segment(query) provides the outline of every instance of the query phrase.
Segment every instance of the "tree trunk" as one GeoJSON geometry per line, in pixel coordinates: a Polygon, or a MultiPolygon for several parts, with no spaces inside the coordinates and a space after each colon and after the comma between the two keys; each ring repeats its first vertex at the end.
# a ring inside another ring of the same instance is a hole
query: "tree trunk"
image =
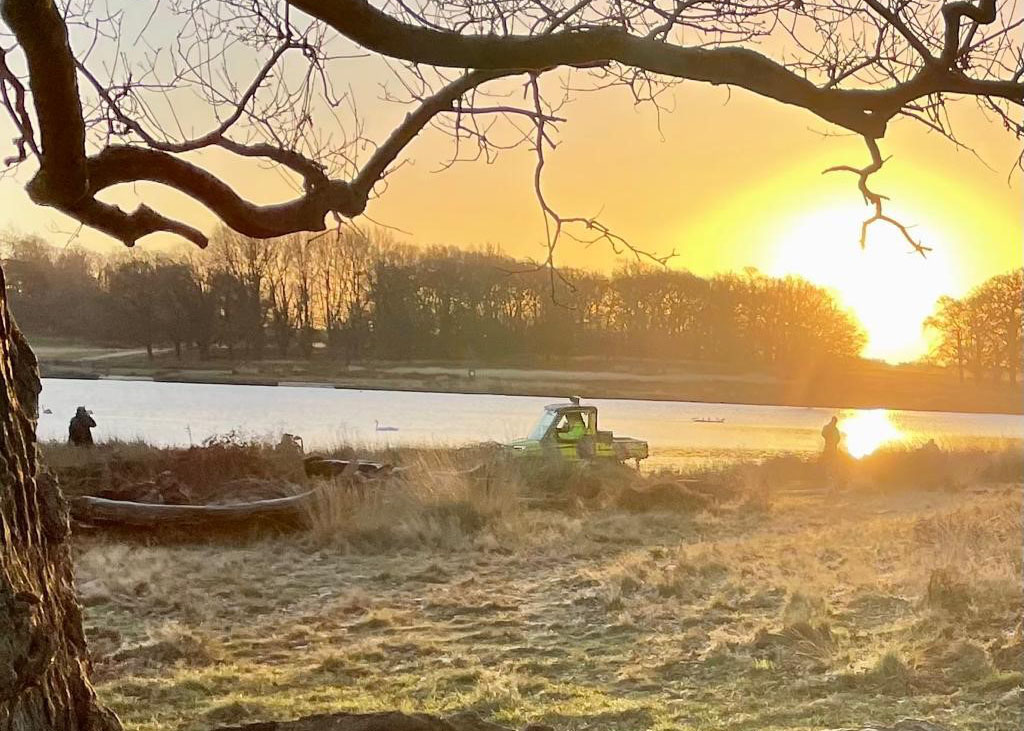
{"type": "Polygon", "coordinates": [[[1017,371],[1018,355],[1020,346],[1015,339],[1010,339],[1007,344],[1006,351],[1006,368],[1009,385],[1013,386],[1017,384],[1017,371]]]}
{"type": "Polygon", "coordinates": [[[964,371],[965,367],[965,358],[963,352],[962,334],[957,330],[957,361],[959,377],[959,381],[962,385],[965,381],[965,375],[964,371]]]}
{"type": "Polygon", "coordinates": [[[0,728],[22,731],[110,731],[121,728],[115,716],[99,706],[87,678],[88,664],[80,608],[74,591],[68,542],[69,530],[66,505],[55,482],[38,472],[34,426],[40,385],[35,358],[7,311],[3,273],[0,269],[0,430],[0,728]]]}

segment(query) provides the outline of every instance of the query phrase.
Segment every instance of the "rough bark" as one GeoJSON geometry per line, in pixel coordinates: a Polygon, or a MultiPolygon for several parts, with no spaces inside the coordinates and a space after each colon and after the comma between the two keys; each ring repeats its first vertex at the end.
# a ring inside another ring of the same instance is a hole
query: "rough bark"
{"type": "Polygon", "coordinates": [[[99,706],[87,678],[88,664],[81,614],[72,581],[67,510],[56,483],[38,472],[35,438],[36,405],[40,386],[35,358],[7,310],[3,273],[0,269],[0,727],[14,731],[107,731],[121,728],[115,716],[99,706]]]}

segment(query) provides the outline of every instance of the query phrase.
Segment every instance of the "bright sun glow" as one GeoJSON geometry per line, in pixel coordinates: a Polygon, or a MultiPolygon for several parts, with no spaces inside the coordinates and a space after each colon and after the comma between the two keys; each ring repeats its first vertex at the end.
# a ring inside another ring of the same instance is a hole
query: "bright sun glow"
{"type": "Polygon", "coordinates": [[[838,425],[839,429],[843,433],[846,449],[850,455],[858,459],[870,454],[885,444],[900,440],[904,433],[893,424],[887,411],[883,409],[869,411],[862,411],[842,418],[838,425]]]}
{"type": "Polygon", "coordinates": [[[957,292],[957,283],[949,245],[938,234],[923,227],[912,229],[912,235],[935,249],[925,258],[911,252],[910,246],[894,228],[882,222],[873,224],[869,231],[867,249],[861,250],[858,242],[861,223],[869,212],[862,206],[843,207],[837,206],[808,213],[783,229],[770,275],[794,274],[833,290],[842,304],[856,315],[869,338],[862,355],[894,362],[902,362],[918,358],[927,352],[928,342],[923,329],[923,320],[932,313],[935,302],[940,295],[957,292]]]}

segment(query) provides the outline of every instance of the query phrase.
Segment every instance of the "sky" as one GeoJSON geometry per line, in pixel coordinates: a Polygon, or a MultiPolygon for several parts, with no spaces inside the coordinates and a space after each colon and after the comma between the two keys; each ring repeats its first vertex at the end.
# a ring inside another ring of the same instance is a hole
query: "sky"
{"type": "MultiPolygon", "coordinates": [[[[967,101],[957,103],[952,113],[961,138],[975,149],[969,152],[909,121],[894,123],[882,144],[883,155],[892,156],[870,185],[890,198],[886,211],[902,220],[933,253],[922,260],[885,223],[874,224],[865,251],[859,248],[860,222],[869,215],[850,173],[821,173],[836,164],[865,165],[868,154],[860,138],[846,136],[805,111],[761,99],[745,92],[691,82],[676,86],[663,101],[671,110],[658,117],[650,107],[636,107],[621,89],[581,94],[562,110],[556,149],[548,153],[543,185],[549,202],[563,215],[595,216],[638,247],[660,254],[677,252],[667,265],[704,275],[752,267],[773,275],[797,274],[829,288],[864,324],[869,339],[863,355],[896,362],[918,358],[929,348],[922,324],[940,294],[962,295],[988,277],[1021,266],[1023,234],[1020,174],[1011,173],[1021,144],[967,101]]],[[[505,153],[494,163],[462,163],[439,173],[452,151],[449,137],[428,130],[407,150],[406,163],[388,179],[387,190],[369,206],[363,226],[388,225],[400,242],[476,247],[495,245],[516,256],[543,257],[544,223],[533,192],[534,157],[526,148],[505,153]]],[[[58,213],[32,205],[21,187],[30,169],[0,181],[0,228],[39,234],[55,243],[67,242],[78,226],[58,213]]],[[[280,174],[222,154],[196,156],[253,200],[269,202],[295,195],[280,174]]],[[[109,192],[105,198],[129,207],[140,200],[212,231],[217,222],[209,213],[180,195],[146,183],[109,192]]],[[[369,60],[353,60],[346,66],[363,99],[360,110],[378,140],[407,111],[402,106],[382,101],[369,60]]],[[[608,271],[625,260],[604,245],[583,246],[567,239],[558,252],[559,264],[608,271]]],[[[108,251],[118,245],[95,232],[81,231],[78,242],[108,251]]],[[[167,246],[160,240],[142,242],[145,247],[167,246]]]]}

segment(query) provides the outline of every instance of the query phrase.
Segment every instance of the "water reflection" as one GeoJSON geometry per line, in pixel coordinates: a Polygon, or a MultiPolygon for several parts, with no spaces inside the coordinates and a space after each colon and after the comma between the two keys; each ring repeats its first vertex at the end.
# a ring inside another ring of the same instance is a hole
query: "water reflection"
{"type": "Polygon", "coordinates": [[[899,441],[905,437],[904,432],[893,424],[890,412],[884,409],[854,412],[844,416],[839,423],[839,429],[844,435],[845,446],[850,455],[859,459],[872,453],[884,445],[899,441]]]}

